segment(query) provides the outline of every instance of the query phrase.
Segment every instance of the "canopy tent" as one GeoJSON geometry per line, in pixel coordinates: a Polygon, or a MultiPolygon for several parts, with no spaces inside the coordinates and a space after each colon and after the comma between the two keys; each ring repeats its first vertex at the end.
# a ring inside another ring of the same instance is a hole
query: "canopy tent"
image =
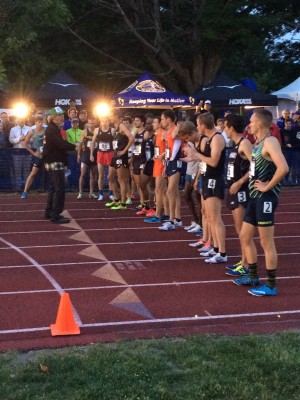
{"type": "Polygon", "coordinates": [[[118,108],[158,108],[175,107],[190,106],[194,105],[194,98],[174,93],[168,90],[149,74],[145,72],[128,87],[115,95],[114,94],[114,99],[118,108]]]}
{"type": "Polygon", "coordinates": [[[43,107],[64,106],[70,106],[70,100],[75,98],[77,106],[89,106],[91,102],[95,101],[98,97],[97,93],[94,92],[85,87],[86,86],[77,82],[70,76],[66,73],[61,70],[54,75],[35,93],[34,102],[37,106],[43,107]]]}
{"type": "Polygon", "coordinates": [[[293,100],[297,102],[300,100],[300,75],[297,79],[285,87],[277,91],[272,93],[272,95],[274,95],[278,97],[279,98],[284,98],[293,100]]]}
{"type": "Polygon", "coordinates": [[[223,73],[219,73],[211,83],[205,85],[194,93],[194,97],[198,100],[205,100],[209,99],[214,107],[227,107],[256,106],[270,106],[277,105],[277,100],[276,96],[263,93],[247,88],[240,83],[234,80],[223,73]]]}

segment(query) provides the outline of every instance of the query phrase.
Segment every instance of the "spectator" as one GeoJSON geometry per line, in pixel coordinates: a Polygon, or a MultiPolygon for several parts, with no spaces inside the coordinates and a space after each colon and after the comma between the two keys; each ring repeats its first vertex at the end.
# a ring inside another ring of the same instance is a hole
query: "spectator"
{"type": "MultiPolygon", "coordinates": [[[[71,191],[76,190],[79,181],[80,173],[80,160],[78,163],[76,152],[72,151],[68,151],[68,166],[71,172],[69,176],[69,183],[71,191]]],[[[66,139],[69,143],[73,144],[77,144],[80,142],[82,135],[82,131],[79,127],[79,119],[74,117],[71,121],[71,128],[66,131],[66,139]]]]}
{"type": "Polygon", "coordinates": [[[85,110],[80,110],[78,115],[79,123],[79,129],[84,130],[86,127],[87,121],[88,123],[88,118],[87,111],[85,110]]]}
{"type": "Polygon", "coordinates": [[[68,119],[64,122],[63,127],[63,128],[66,132],[69,129],[71,129],[71,122],[73,118],[77,118],[77,113],[78,113],[76,108],[74,107],[70,107],[67,112],[68,119]]]}
{"type": "Polygon", "coordinates": [[[282,116],[278,119],[276,124],[278,125],[279,129],[283,129],[285,126],[285,122],[289,120],[293,123],[294,122],[292,118],[290,116],[290,110],[288,109],[284,109],[282,112],[282,116]]]}
{"type": "Polygon", "coordinates": [[[16,190],[22,189],[26,179],[29,174],[30,170],[31,160],[31,156],[25,150],[24,141],[27,134],[31,129],[31,127],[25,125],[25,119],[18,119],[15,127],[11,128],[9,136],[9,140],[15,150],[13,154],[13,162],[15,177],[15,186],[16,190]]]}
{"type": "Polygon", "coordinates": [[[282,150],[287,162],[289,167],[289,171],[284,180],[284,185],[296,185],[296,178],[297,162],[296,155],[297,157],[296,148],[296,130],[291,121],[287,120],[285,123],[285,128],[281,129],[282,145],[283,149],[282,150]]]}

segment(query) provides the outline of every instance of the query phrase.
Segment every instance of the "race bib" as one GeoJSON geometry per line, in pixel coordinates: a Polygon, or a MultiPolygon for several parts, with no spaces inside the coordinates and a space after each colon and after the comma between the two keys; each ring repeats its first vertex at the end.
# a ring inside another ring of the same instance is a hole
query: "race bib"
{"type": "MultiPolygon", "coordinates": [[[[89,148],[91,147],[91,145],[92,141],[88,140],[86,145],[88,149],[89,148]]],[[[97,147],[95,142],[95,149],[97,147]]]]}
{"type": "Polygon", "coordinates": [[[227,169],[227,179],[232,180],[230,179],[234,178],[234,165],[232,164],[228,164],[227,169]]]}
{"type": "Polygon", "coordinates": [[[249,178],[251,178],[255,177],[255,159],[253,156],[250,163],[249,174],[249,178]]]}
{"type": "Polygon", "coordinates": [[[160,147],[156,146],[154,148],[154,158],[158,158],[160,154],[159,152],[159,148],[160,147]]]}
{"type": "Polygon", "coordinates": [[[113,143],[113,150],[116,150],[118,148],[118,144],[117,140],[114,140],[113,143]]]}
{"type": "Polygon", "coordinates": [[[102,151],[109,151],[110,149],[110,143],[106,142],[100,142],[99,145],[99,150],[102,151]]]}
{"type": "Polygon", "coordinates": [[[146,152],[146,159],[149,160],[151,159],[151,151],[150,150],[146,150],[145,154],[146,152]]]}
{"type": "Polygon", "coordinates": [[[208,182],[208,188],[211,189],[215,189],[216,184],[216,180],[214,179],[209,179],[208,182]]]}
{"type": "Polygon", "coordinates": [[[170,157],[170,148],[168,147],[166,147],[165,152],[165,158],[167,161],[170,157]]]}
{"type": "Polygon", "coordinates": [[[182,161],[181,160],[177,160],[177,167],[178,169],[182,168],[182,161]]]}
{"type": "Polygon", "coordinates": [[[137,156],[141,155],[142,147],[141,149],[141,144],[138,144],[134,146],[134,150],[133,154],[137,156]]]}
{"type": "Polygon", "coordinates": [[[263,203],[263,213],[272,213],[272,202],[269,202],[267,201],[263,203]]]}
{"type": "Polygon", "coordinates": [[[246,197],[246,192],[244,191],[240,192],[238,192],[237,195],[238,201],[239,203],[246,202],[247,198],[246,197]]]}
{"type": "Polygon", "coordinates": [[[203,161],[201,161],[200,164],[200,170],[201,174],[205,174],[207,170],[207,164],[203,161]]]}

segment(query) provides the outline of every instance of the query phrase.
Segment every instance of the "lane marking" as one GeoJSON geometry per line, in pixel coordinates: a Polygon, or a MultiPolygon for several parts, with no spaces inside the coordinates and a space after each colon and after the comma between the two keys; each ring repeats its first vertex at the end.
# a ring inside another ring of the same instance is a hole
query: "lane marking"
{"type": "MultiPolygon", "coordinates": [[[[69,292],[72,291],[74,292],[79,291],[101,290],[118,289],[137,288],[157,287],[164,287],[169,286],[171,287],[178,286],[210,284],[221,284],[228,283],[232,284],[232,280],[230,279],[208,280],[191,281],[161,282],[153,283],[133,284],[109,285],[92,286],[80,287],[73,287],[65,288],[65,291],[69,292]]],[[[40,290],[34,290],[14,291],[0,292],[0,295],[11,295],[26,294],[47,293],[56,292],[52,289],[42,289],[40,290]]],[[[277,277],[276,280],[287,280],[300,279],[300,275],[298,276],[293,276],[277,277]]],[[[263,281],[266,279],[260,279],[263,281]]]]}
{"type": "MultiPolygon", "coordinates": [[[[18,253],[26,259],[44,276],[61,296],[64,291],[64,290],[59,284],[45,269],[45,268],[30,256],[22,250],[13,244],[0,237],[0,241],[5,244],[18,253]]],[[[76,310],[73,305],[74,315],[74,317],[77,323],[81,325],[82,322],[76,310]]]]}
{"type": "MultiPolygon", "coordinates": [[[[134,325],[150,325],[166,323],[173,322],[184,322],[212,320],[231,319],[235,319],[253,317],[258,317],[280,315],[285,315],[300,314],[300,310],[288,310],[286,311],[282,311],[266,312],[256,313],[234,314],[212,315],[188,317],[169,318],[151,319],[142,320],[118,321],[100,323],[84,324],[81,325],[82,328],[105,327],[123,326],[134,325]]],[[[0,334],[5,334],[22,333],[42,331],[49,330],[49,327],[37,327],[33,328],[14,329],[8,330],[1,330],[0,334]]]]}

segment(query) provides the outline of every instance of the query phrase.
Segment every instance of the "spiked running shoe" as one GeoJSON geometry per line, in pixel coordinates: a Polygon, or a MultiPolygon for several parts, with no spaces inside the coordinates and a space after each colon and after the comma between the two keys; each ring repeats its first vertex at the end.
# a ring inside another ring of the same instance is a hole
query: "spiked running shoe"
{"type": "Polygon", "coordinates": [[[228,269],[226,270],[226,274],[230,276],[241,276],[248,275],[249,271],[244,266],[240,264],[239,266],[234,269],[228,269]]]}
{"type": "Polygon", "coordinates": [[[98,201],[102,201],[104,198],[105,197],[101,194],[99,194],[98,199],[98,201]]]}
{"type": "Polygon", "coordinates": [[[202,255],[201,253],[206,253],[211,251],[213,250],[213,246],[211,246],[208,242],[201,248],[197,250],[200,252],[200,256],[201,255],[202,255]]]}
{"type": "Polygon", "coordinates": [[[98,198],[97,195],[96,195],[93,193],[89,193],[89,198],[92,199],[97,199],[98,198]]]}
{"type": "Polygon", "coordinates": [[[241,266],[242,266],[242,260],[241,260],[236,263],[235,264],[226,266],[226,269],[231,270],[233,270],[241,266]]]}
{"type": "Polygon", "coordinates": [[[26,199],[27,197],[27,193],[25,192],[23,192],[21,196],[21,199],[26,199]]]}
{"type": "Polygon", "coordinates": [[[127,208],[128,207],[121,205],[123,204],[119,204],[114,206],[113,207],[112,205],[111,210],[126,210],[127,208]]]}
{"type": "Polygon", "coordinates": [[[177,227],[182,227],[182,221],[177,221],[175,218],[174,223],[174,225],[177,227]]]}
{"type": "Polygon", "coordinates": [[[247,275],[246,275],[241,278],[234,279],[233,282],[234,283],[239,286],[252,286],[254,287],[259,286],[260,282],[259,278],[256,278],[252,279],[247,275]]]}
{"type": "Polygon", "coordinates": [[[248,293],[252,294],[252,295],[261,297],[264,296],[275,296],[277,293],[277,288],[271,288],[265,284],[259,287],[251,289],[248,290],[248,293]]]}
{"type": "Polygon", "coordinates": [[[227,262],[227,255],[225,256],[221,256],[220,253],[217,253],[217,254],[210,258],[206,258],[205,261],[207,263],[214,264],[223,263],[227,262]]]}
{"type": "Polygon", "coordinates": [[[202,229],[200,225],[196,224],[194,227],[187,231],[189,233],[202,233],[202,229]]]}
{"type": "Polygon", "coordinates": [[[189,243],[189,245],[190,247],[202,249],[205,245],[206,244],[202,239],[198,241],[193,243],[189,243]]]}
{"type": "Polygon", "coordinates": [[[140,215],[144,216],[148,213],[149,209],[143,208],[142,209],[142,210],[136,212],[136,215],[140,215]]]}
{"type": "Polygon", "coordinates": [[[161,223],[161,219],[157,217],[155,215],[149,218],[144,219],[144,222],[149,223],[161,223]]]}
{"type": "Polygon", "coordinates": [[[105,206],[107,207],[111,207],[116,206],[122,203],[119,201],[111,201],[113,202],[106,203],[105,206]]]}
{"type": "Polygon", "coordinates": [[[168,221],[158,228],[159,230],[164,231],[175,230],[175,225],[168,221]]]}
{"type": "Polygon", "coordinates": [[[132,203],[132,202],[131,198],[127,198],[126,200],[126,204],[129,205],[133,204],[132,203]]]}
{"type": "Polygon", "coordinates": [[[213,249],[213,247],[211,250],[207,251],[200,252],[200,256],[206,258],[210,258],[216,255],[217,254],[213,249]]]}
{"type": "Polygon", "coordinates": [[[82,199],[82,194],[80,191],[77,196],[77,199],[82,199]]]}
{"type": "Polygon", "coordinates": [[[156,212],[155,210],[151,209],[149,209],[147,214],[146,215],[147,218],[152,218],[150,217],[155,216],[156,212]]]}
{"type": "Polygon", "coordinates": [[[190,226],[186,226],[185,225],[184,230],[188,231],[196,226],[196,222],[192,221],[190,226]]]}

